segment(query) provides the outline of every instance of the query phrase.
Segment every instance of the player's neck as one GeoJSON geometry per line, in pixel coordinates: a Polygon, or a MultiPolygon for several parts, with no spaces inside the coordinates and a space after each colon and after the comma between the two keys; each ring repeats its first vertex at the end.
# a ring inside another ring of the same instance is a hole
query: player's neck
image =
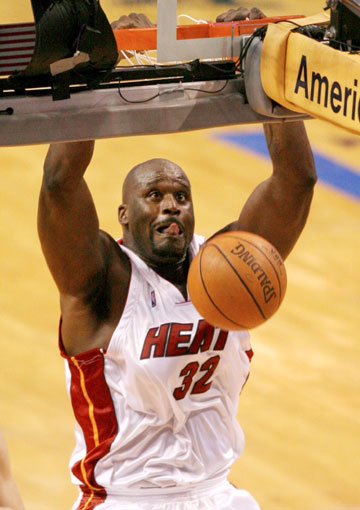
{"type": "Polygon", "coordinates": [[[147,264],[158,274],[165,279],[170,281],[175,284],[186,282],[188,270],[188,262],[186,258],[180,262],[166,263],[148,262],[147,264]]]}
{"type": "Polygon", "coordinates": [[[184,261],[168,264],[160,264],[152,263],[148,264],[155,272],[168,281],[174,285],[181,293],[187,300],[187,277],[189,264],[187,256],[184,261]]]}

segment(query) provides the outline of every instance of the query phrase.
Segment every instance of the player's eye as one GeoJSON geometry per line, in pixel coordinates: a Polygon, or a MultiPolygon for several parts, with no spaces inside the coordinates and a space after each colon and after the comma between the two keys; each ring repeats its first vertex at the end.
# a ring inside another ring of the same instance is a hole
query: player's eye
{"type": "Polygon", "coordinates": [[[147,195],[148,198],[153,198],[155,199],[160,197],[160,193],[156,190],[151,190],[147,195]]]}
{"type": "Polygon", "coordinates": [[[176,197],[177,200],[181,202],[186,200],[187,196],[185,192],[177,192],[176,197]]]}

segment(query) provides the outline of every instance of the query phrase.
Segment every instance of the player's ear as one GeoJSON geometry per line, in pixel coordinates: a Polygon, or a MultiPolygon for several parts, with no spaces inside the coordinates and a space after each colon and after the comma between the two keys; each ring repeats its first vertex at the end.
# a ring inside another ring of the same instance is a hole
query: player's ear
{"type": "Polygon", "coordinates": [[[121,225],[127,225],[128,223],[128,212],[127,205],[125,204],[121,204],[118,209],[118,219],[121,225]]]}

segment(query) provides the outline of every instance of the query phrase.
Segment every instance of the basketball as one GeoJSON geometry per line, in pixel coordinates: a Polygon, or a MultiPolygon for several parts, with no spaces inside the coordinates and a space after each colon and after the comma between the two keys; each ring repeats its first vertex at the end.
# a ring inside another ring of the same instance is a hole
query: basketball
{"type": "Polygon", "coordinates": [[[285,295],[287,280],[285,267],[282,258],[273,245],[263,238],[250,232],[240,231],[230,231],[218,235],[206,242],[192,261],[189,269],[188,280],[188,289],[191,300],[198,311],[204,318],[209,323],[224,330],[236,330],[253,328],[263,323],[277,311],[285,295]]]}

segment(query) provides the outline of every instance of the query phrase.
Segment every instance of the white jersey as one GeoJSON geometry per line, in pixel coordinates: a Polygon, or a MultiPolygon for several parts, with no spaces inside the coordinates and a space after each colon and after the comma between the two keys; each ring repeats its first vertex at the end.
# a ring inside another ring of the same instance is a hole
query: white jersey
{"type": "MultiPolygon", "coordinates": [[[[62,352],[66,362],[66,380],[76,419],[76,446],[70,461],[73,482],[79,486],[83,494],[81,509],[92,498],[99,500],[149,488],[156,489],[181,488],[223,479],[243,449],[244,437],[236,418],[239,395],[249,373],[249,355],[251,348],[248,331],[226,332],[212,327],[202,318],[189,300],[185,300],[178,289],[147,266],[133,251],[121,246],[131,261],[131,279],[125,308],[106,351],[95,349],[71,357],[62,352]]],[[[189,249],[193,257],[205,239],[195,235],[189,249]]]]}

